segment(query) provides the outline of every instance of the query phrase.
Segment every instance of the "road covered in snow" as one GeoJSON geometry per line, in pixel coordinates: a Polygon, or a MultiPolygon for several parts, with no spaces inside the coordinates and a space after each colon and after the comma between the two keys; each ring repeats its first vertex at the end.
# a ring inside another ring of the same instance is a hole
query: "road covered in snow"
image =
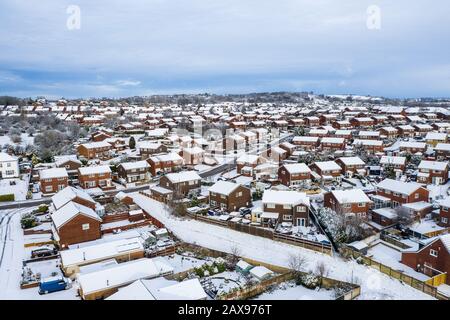
{"type": "Polygon", "coordinates": [[[268,239],[193,220],[178,218],[171,215],[163,204],[140,194],[136,193],[131,195],[137,205],[159,220],[181,240],[208,248],[225,252],[231,252],[232,248],[239,247],[241,256],[272,264],[287,267],[290,255],[301,255],[307,259],[305,266],[305,271],[314,271],[318,262],[324,262],[328,269],[328,277],[344,281],[361,284],[361,292],[359,299],[372,300],[409,300],[430,299],[434,298],[385,275],[372,268],[358,264],[354,261],[347,261],[339,257],[333,257],[291,245],[273,241],[268,239]]]}

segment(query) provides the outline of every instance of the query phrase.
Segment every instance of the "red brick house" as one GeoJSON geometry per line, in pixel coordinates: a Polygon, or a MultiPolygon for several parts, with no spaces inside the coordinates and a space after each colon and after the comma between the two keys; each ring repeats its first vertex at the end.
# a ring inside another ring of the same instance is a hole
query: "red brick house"
{"type": "Polygon", "coordinates": [[[102,160],[106,160],[110,158],[110,152],[112,148],[112,146],[108,143],[104,141],[100,141],[98,142],[93,142],[79,145],[77,148],[78,155],[85,158],[86,159],[93,159],[97,158],[102,160]]]}
{"type": "Polygon", "coordinates": [[[183,158],[179,155],[175,153],[171,153],[167,154],[152,156],[146,160],[150,165],[150,170],[153,176],[154,176],[160,173],[169,172],[174,172],[181,169],[184,163],[183,158]]]}
{"type": "Polygon", "coordinates": [[[263,212],[261,215],[261,220],[263,225],[270,225],[274,226],[276,223],[289,222],[296,226],[309,226],[309,198],[305,195],[307,194],[294,191],[280,191],[266,190],[263,195],[262,201],[263,207],[263,212]]]}
{"type": "Polygon", "coordinates": [[[53,234],[56,240],[63,249],[69,245],[94,240],[101,238],[101,227],[102,219],[97,215],[95,211],[90,208],[71,201],[51,214],[53,234]]]}
{"type": "Polygon", "coordinates": [[[450,273],[450,234],[445,234],[435,238],[426,244],[417,251],[404,250],[402,253],[401,262],[417,271],[421,272],[431,277],[441,273],[447,273],[446,284],[450,286],[450,277],[448,276],[450,273]]]}
{"type": "Polygon", "coordinates": [[[182,171],[184,172],[173,173],[169,173],[161,177],[159,185],[164,188],[173,191],[173,198],[176,199],[182,198],[188,196],[189,193],[195,192],[199,190],[201,186],[201,178],[196,171],[182,171]]]}
{"type": "Polygon", "coordinates": [[[430,161],[422,160],[418,166],[419,172],[417,179],[418,182],[426,184],[434,184],[438,185],[447,183],[448,179],[449,164],[448,162],[430,161]]]}
{"type": "Polygon", "coordinates": [[[417,183],[411,182],[404,182],[396,180],[389,179],[385,179],[378,184],[376,194],[391,199],[392,203],[392,207],[396,207],[401,204],[408,203],[418,202],[423,201],[428,202],[429,198],[429,191],[421,185],[417,183]]]}
{"type": "Polygon", "coordinates": [[[315,172],[323,178],[321,179],[328,180],[340,180],[342,173],[342,169],[336,162],[332,161],[324,161],[320,162],[315,162],[311,165],[310,166],[311,170],[315,172]]]}
{"type": "Polygon", "coordinates": [[[365,166],[365,162],[363,161],[358,157],[341,157],[336,160],[336,163],[341,166],[342,170],[343,170],[344,174],[350,173],[353,174],[358,173],[362,175],[366,174],[365,166]]]}
{"type": "Polygon", "coordinates": [[[39,172],[39,179],[41,192],[45,195],[54,194],[68,186],[68,174],[65,168],[52,168],[48,169],[44,169],[39,172]]]}
{"type": "Polygon", "coordinates": [[[122,163],[117,167],[118,177],[122,179],[127,183],[142,183],[148,181],[150,178],[150,166],[147,161],[143,160],[135,162],[126,162],[122,163]]]}
{"type": "Polygon", "coordinates": [[[450,197],[449,197],[444,200],[440,202],[439,220],[438,224],[442,227],[450,228],[450,197]]]}
{"type": "Polygon", "coordinates": [[[137,144],[137,148],[139,151],[140,156],[141,154],[141,159],[144,160],[148,159],[151,156],[155,154],[165,153],[167,151],[167,147],[164,145],[158,142],[148,141],[139,141],[137,144]]]}
{"type": "Polygon", "coordinates": [[[355,214],[361,218],[366,218],[372,202],[366,194],[360,189],[353,189],[351,190],[334,190],[325,194],[324,197],[324,206],[331,209],[340,214],[355,214]]]}
{"type": "Polygon", "coordinates": [[[289,186],[293,186],[305,183],[309,183],[311,180],[311,170],[306,164],[302,163],[295,163],[293,164],[285,164],[280,167],[278,171],[278,177],[280,181],[283,185],[289,186]]]}
{"type": "Polygon", "coordinates": [[[69,186],[54,195],[51,197],[53,208],[56,210],[62,207],[71,201],[92,209],[92,210],[96,210],[96,203],[89,194],[82,190],[69,186]]]}
{"type": "Polygon", "coordinates": [[[319,144],[319,137],[305,136],[295,136],[292,140],[292,144],[299,146],[306,150],[308,150],[316,148],[319,144]]]}
{"type": "Polygon", "coordinates": [[[225,181],[218,181],[209,188],[209,203],[211,208],[219,208],[228,212],[236,211],[243,207],[249,207],[251,204],[251,190],[248,188],[236,183],[225,181]]]}
{"type": "Polygon", "coordinates": [[[253,176],[253,169],[259,164],[263,163],[263,158],[257,155],[244,154],[236,160],[237,169],[237,173],[240,174],[247,176],[253,176]]]}
{"type": "Polygon", "coordinates": [[[108,165],[100,165],[102,166],[84,167],[78,168],[79,172],[79,183],[81,187],[85,189],[94,188],[100,188],[104,190],[114,189],[116,187],[112,183],[112,179],[111,170],[108,165]]]}
{"type": "Polygon", "coordinates": [[[320,148],[323,150],[330,150],[328,151],[337,150],[344,150],[345,148],[345,139],[343,138],[329,137],[325,137],[320,140],[320,148]]]}

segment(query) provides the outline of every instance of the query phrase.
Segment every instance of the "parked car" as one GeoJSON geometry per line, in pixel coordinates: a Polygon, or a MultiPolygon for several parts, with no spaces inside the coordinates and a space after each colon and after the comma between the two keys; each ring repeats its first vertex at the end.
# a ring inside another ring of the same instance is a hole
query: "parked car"
{"type": "Polygon", "coordinates": [[[41,279],[41,281],[39,285],[39,294],[46,294],[50,293],[69,289],[72,287],[72,283],[71,279],[60,276],[56,276],[56,277],[45,278],[41,279]]]}
{"type": "Polygon", "coordinates": [[[31,251],[31,258],[45,257],[55,255],[57,254],[57,250],[55,248],[43,247],[41,248],[35,249],[31,251]]]}
{"type": "Polygon", "coordinates": [[[251,214],[251,210],[252,209],[243,207],[239,209],[240,214],[243,216],[249,214],[251,214]]]}

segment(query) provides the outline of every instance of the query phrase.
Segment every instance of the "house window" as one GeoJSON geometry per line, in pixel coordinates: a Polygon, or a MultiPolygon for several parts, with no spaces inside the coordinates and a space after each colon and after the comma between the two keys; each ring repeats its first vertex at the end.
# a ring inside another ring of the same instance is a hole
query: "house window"
{"type": "Polygon", "coordinates": [[[275,208],[275,204],[271,203],[267,203],[269,204],[266,204],[267,208],[275,209],[273,208],[275,208]]]}
{"type": "Polygon", "coordinates": [[[288,204],[284,204],[286,205],[283,205],[283,209],[291,209],[291,205],[288,204]]]}
{"type": "Polygon", "coordinates": [[[237,197],[242,197],[242,192],[239,192],[237,195],[237,197]]]}
{"type": "Polygon", "coordinates": [[[90,224],[88,223],[84,224],[82,224],[82,230],[85,230],[83,231],[88,230],[90,229],[90,224]]]}
{"type": "Polygon", "coordinates": [[[302,206],[298,206],[297,208],[297,212],[306,212],[306,207],[302,206]]]}
{"type": "Polygon", "coordinates": [[[448,218],[444,217],[442,217],[441,220],[442,223],[447,224],[448,222],[448,218]]]}
{"type": "Polygon", "coordinates": [[[53,191],[53,187],[51,186],[46,186],[45,189],[46,192],[52,192],[53,191]]]}
{"type": "Polygon", "coordinates": [[[283,215],[283,220],[286,221],[291,221],[292,219],[292,215],[283,215]]]}
{"type": "Polygon", "coordinates": [[[210,200],[210,205],[212,206],[216,206],[217,204],[218,203],[214,200],[210,200]]]}
{"type": "Polygon", "coordinates": [[[364,207],[365,207],[365,203],[358,203],[358,207],[361,207],[359,208],[364,207]]]}
{"type": "Polygon", "coordinates": [[[420,198],[419,197],[419,194],[417,192],[414,197],[416,199],[420,198]]]}
{"type": "Polygon", "coordinates": [[[438,256],[438,252],[436,250],[432,249],[430,249],[430,255],[434,257],[437,257],[438,256]]]}

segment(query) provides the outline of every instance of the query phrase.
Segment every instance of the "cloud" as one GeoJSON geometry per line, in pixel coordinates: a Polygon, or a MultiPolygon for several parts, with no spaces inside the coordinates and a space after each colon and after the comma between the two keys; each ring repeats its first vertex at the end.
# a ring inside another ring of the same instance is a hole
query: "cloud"
{"type": "Polygon", "coordinates": [[[435,0],[432,7],[426,0],[406,1],[377,0],[376,4],[381,8],[381,30],[370,30],[366,28],[367,6],[374,4],[373,0],[314,0],[245,0],[187,0],[179,1],[161,0],[97,1],[81,0],[77,1],[81,11],[81,30],[67,30],[67,7],[74,2],[70,0],[52,1],[2,0],[0,4],[0,70],[20,77],[16,83],[4,79],[0,88],[2,92],[22,92],[33,94],[41,90],[35,86],[59,83],[57,87],[47,88],[53,95],[88,96],[93,94],[132,95],[142,92],[171,92],[178,90],[234,92],[249,89],[273,90],[302,88],[327,93],[350,89],[358,93],[403,96],[440,95],[449,94],[441,83],[448,83],[445,73],[427,72],[447,63],[449,50],[450,21],[446,15],[450,8],[450,3],[445,0],[435,0]],[[405,77],[408,73],[422,74],[423,77],[405,77]]]}

